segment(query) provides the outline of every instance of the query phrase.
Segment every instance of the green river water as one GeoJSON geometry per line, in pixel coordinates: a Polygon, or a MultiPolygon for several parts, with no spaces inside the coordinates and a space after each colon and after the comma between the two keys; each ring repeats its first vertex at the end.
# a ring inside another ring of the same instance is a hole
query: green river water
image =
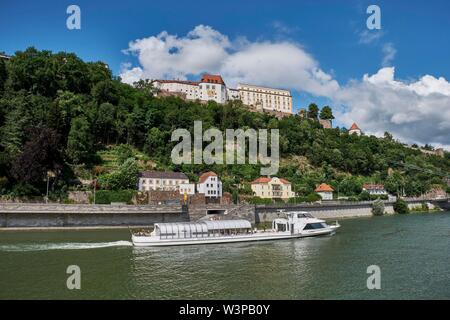
{"type": "Polygon", "coordinates": [[[136,248],[131,246],[129,230],[51,231],[0,231],[0,299],[252,299],[450,299],[450,212],[401,215],[341,220],[341,230],[333,236],[268,242],[156,248],[136,248]],[[67,275],[66,270],[69,265],[78,265],[81,270],[81,290],[69,290],[66,286],[67,275]],[[368,265],[378,265],[381,270],[381,290],[369,290],[366,285],[368,265]]]}

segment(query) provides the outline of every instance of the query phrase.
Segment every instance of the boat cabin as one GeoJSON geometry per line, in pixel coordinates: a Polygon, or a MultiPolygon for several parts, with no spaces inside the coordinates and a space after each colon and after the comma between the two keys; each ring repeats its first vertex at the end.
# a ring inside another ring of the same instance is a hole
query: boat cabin
{"type": "Polygon", "coordinates": [[[289,212],[285,214],[287,218],[278,218],[273,220],[272,225],[272,229],[278,232],[289,232],[293,234],[299,233],[303,230],[312,230],[325,228],[327,227],[323,220],[318,219],[313,216],[309,213],[305,212],[289,212]]]}
{"type": "Polygon", "coordinates": [[[155,223],[152,235],[160,238],[161,239],[175,239],[198,238],[222,236],[229,236],[250,233],[251,231],[251,225],[248,220],[208,220],[192,223],[155,223]]]}

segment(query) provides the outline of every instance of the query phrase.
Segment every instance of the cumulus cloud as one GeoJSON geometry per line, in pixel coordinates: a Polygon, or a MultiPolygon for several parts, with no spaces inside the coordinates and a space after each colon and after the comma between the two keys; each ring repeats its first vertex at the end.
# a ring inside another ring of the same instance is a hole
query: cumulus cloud
{"type": "Polygon", "coordinates": [[[450,149],[450,83],[444,78],[437,78],[427,75],[413,82],[395,80],[395,67],[387,67],[381,69],[376,73],[372,75],[365,74],[361,80],[348,82],[333,98],[335,102],[347,107],[336,112],[337,118],[348,127],[354,122],[358,123],[364,132],[381,136],[386,130],[402,141],[412,143],[429,143],[450,149]]]}
{"type": "MultiPolygon", "coordinates": [[[[361,79],[349,81],[346,85],[341,85],[328,73],[320,68],[318,61],[299,44],[288,40],[278,41],[251,41],[241,38],[231,40],[226,36],[208,26],[200,25],[184,36],[172,35],[164,31],[157,35],[132,41],[124,53],[137,56],[140,65],[134,66],[128,63],[122,65],[120,76],[124,82],[132,83],[140,79],[174,78],[183,79],[191,77],[197,78],[203,72],[218,73],[222,75],[228,86],[233,87],[240,83],[245,83],[289,89],[298,92],[306,92],[313,95],[326,97],[333,102],[337,123],[349,126],[355,121],[367,133],[381,136],[387,130],[403,142],[424,144],[429,143],[450,149],[450,84],[444,77],[436,78],[431,75],[426,75],[414,81],[404,81],[396,80],[394,67],[385,67],[372,75],[365,74],[361,79]]],[[[397,50],[389,43],[383,47],[384,58],[383,65],[389,66],[394,58],[397,50]]],[[[311,101],[302,101],[303,106],[311,101]]]]}
{"type": "Polygon", "coordinates": [[[316,95],[328,95],[339,89],[338,83],[327,73],[320,68],[318,62],[298,44],[286,41],[273,42],[267,41],[261,41],[251,42],[244,38],[240,38],[232,41],[226,36],[208,26],[200,25],[183,37],[171,35],[164,31],[157,35],[132,41],[124,52],[138,56],[140,66],[123,65],[120,76],[124,82],[131,83],[141,78],[155,79],[160,78],[168,78],[185,79],[191,76],[199,76],[202,72],[221,73],[229,86],[236,86],[238,82],[259,84],[309,92],[316,95]]]}

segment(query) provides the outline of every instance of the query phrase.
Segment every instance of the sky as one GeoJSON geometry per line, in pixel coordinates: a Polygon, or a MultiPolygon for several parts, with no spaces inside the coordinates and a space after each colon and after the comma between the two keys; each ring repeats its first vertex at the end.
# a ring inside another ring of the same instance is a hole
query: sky
{"type": "Polygon", "coordinates": [[[86,1],[10,1],[0,0],[0,50],[10,54],[34,45],[38,49],[73,52],[86,61],[102,61],[107,63],[115,75],[130,83],[140,78],[164,78],[197,79],[203,72],[220,73],[229,87],[241,82],[287,89],[292,92],[294,111],[314,103],[331,106],[335,115],[334,125],[348,127],[355,121],[365,133],[382,136],[385,131],[391,132],[397,140],[407,143],[430,144],[450,150],[450,4],[447,0],[410,1],[318,0],[236,1],[139,1],[135,0],[119,1],[90,0],[86,1]],[[79,5],[81,12],[81,30],[69,30],[66,25],[68,5],[79,5]],[[366,22],[371,15],[366,12],[368,5],[378,5],[381,12],[381,30],[368,30],[366,22]]]}

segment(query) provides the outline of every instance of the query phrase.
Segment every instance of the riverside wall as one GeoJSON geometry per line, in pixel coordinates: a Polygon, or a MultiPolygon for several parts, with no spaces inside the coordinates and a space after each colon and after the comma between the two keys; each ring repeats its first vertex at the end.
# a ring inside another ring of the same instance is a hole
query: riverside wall
{"type": "Polygon", "coordinates": [[[12,203],[0,203],[0,228],[27,228],[70,227],[74,228],[79,227],[109,227],[132,226],[144,226],[159,222],[189,221],[189,217],[186,209],[181,206],[169,205],[162,206],[152,205],[98,205],[34,204],[12,203]]]}
{"type": "MultiPolygon", "coordinates": [[[[342,203],[324,202],[320,204],[277,205],[215,204],[200,204],[186,206],[176,205],[127,205],[123,204],[101,205],[73,204],[47,204],[25,203],[0,203],[0,229],[15,228],[47,228],[110,227],[147,226],[163,222],[183,222],[207,219],[213,216],[219,216],[225,219],[246,219],[253,223],[270,222],[275,218],[283,216],[283,212],[296,211],[308,211],[318,218],[327,219],[339,219],[355,217],[368,217],[372,215],[372,202],[342,203]]],[[[385,213],[390,214],[394,213],[392,202],[385,202],[385,213]]],[[[407,202],[410,208],[421,206],[422,200],[407,202]]],[[[429,208],[433,209],[434,205],[429,203],[429,208]]],[[[445,201],[444,205],[448,205],[448,201],[445,201]]]]}

